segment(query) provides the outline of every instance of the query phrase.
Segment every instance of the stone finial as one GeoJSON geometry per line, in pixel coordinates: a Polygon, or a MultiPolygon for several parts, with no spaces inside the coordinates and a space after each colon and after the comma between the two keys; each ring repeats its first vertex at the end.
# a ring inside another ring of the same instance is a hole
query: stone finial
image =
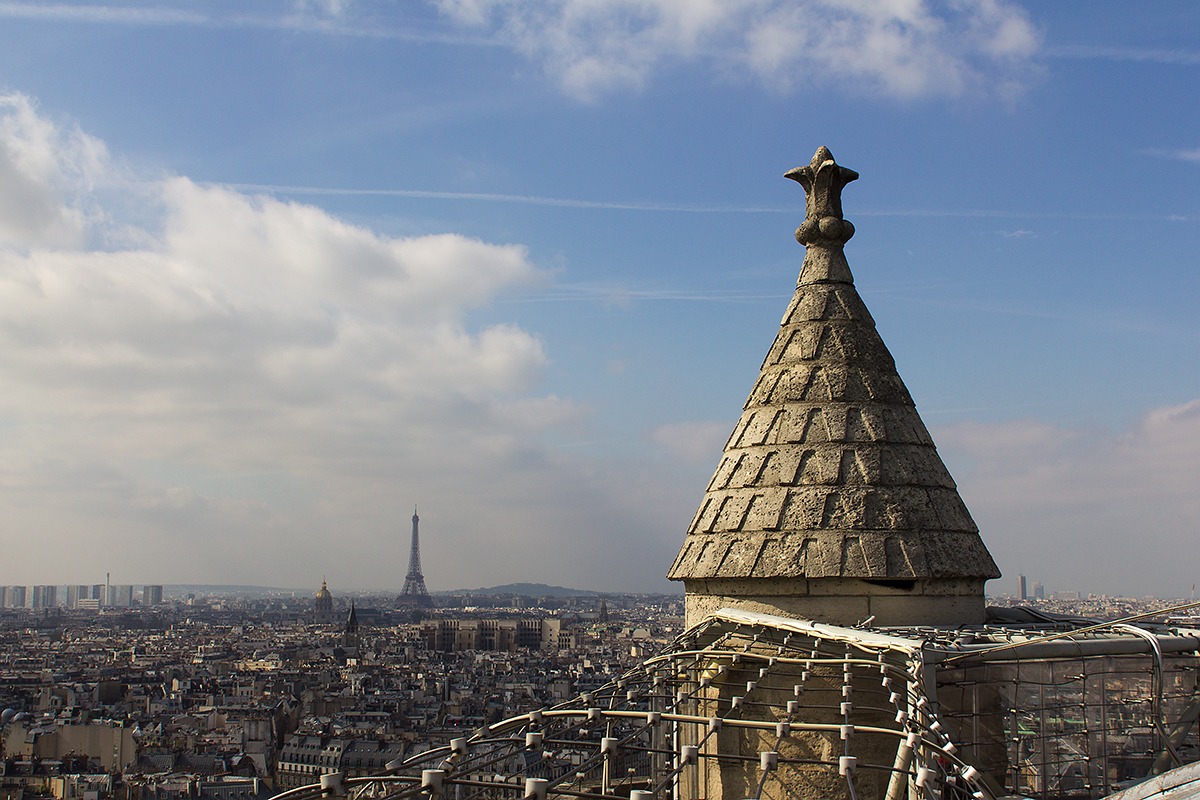
{"type": "Polygon", "coordinates": [[[795,168],[786,173],[785,177],[799,182],[807,192],[806,218],[795,233],[796,240],[804,245],[815,244],[843,245],[854,235],[854,226],[843,218],[841,195],[843,186],[859,178],[859,173],[837,164],[828,148],[822,146],[817,150],[809,165],[795,168]]]}

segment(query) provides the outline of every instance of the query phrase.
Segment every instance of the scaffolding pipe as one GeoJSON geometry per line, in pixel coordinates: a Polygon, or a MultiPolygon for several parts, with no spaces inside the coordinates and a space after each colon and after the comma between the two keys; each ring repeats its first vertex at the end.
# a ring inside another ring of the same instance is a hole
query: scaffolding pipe
{"type": "Polygon", "coordinates": [[[1200,714],[1200,696],[1195,696],[1190,700],[1177,723],[1169,733],[1166,744],[1158,756],[1150,771],[1150,775],[1159,775],[1169,770],[1172,757],[1172,752],[1182,745],[1189,730],[1196,722],[1200,714]]]}
{"type": "Polygon", "coordinates": [[[905,738],[899,742],[886,794],[886,800],[902,800],[908,794],[909,772],[913,759],[914,751],[905,738]]]}
{"type": "MultiPolygon", "coordinates": [[[[1130,635],[1123,637],[1076,639],[1060,638],[1049,640],[1032,639],[998,647],[989,644],[963,646],[960,652],[940,650],[933,644],[925,652],[933,660],[940,660],[944,666],[959,666],[961,662],[1012,662],[1059,658],[1068,659],[1097,655],[1120,655],[1149,654],[1145,640],[1130,635]]],[[[1146,632],[1155,638],[1164,654],[1189,653],[1200,651],[1200,636],[1161,636],[1146,632]]]]}

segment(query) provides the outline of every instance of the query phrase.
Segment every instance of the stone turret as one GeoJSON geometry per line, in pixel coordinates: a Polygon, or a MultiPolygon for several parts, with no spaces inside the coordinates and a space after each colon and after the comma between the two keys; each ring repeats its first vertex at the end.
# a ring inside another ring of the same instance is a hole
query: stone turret
{"type": "Polygon", "coordinates": [[[807,214],[795,237],[807,248],[796,291],[668,577],[685,583],[689,625],[717,608],[728,606],[849,625],[874,617],[876,624],[958,624],[984,621],[984,582],[1000,575],[857,291],[843,249],[855,229],[842,215],[841,190],[859,174],[837,164],[829,150],[822,146],[809,164],[786,173],[807,191],[807,214]]]}

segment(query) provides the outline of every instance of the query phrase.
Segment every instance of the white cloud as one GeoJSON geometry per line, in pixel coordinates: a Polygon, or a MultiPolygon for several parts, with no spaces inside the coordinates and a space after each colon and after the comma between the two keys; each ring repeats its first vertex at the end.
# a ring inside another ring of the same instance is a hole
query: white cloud
{"type": "Polygon", "coordinates": [[[930,4],[917,0],[804,0],[616,0],[599,4],[590,0],[548,0],[536,4],[519,0],[435,0],[446,16],[464,26],[486,29],[530,58],[537,59],[568,94],[587,100],[613,89],[643,86],[655,69],[679,61],[700,60],[712,63],[720,71],[749,72],[773,87],[816,92],[852,88],[903,98],[956,94],[990,88],[1004,95],[1018,90],[1031,58],[1040,46],[1040,37],[1022,8],[1003,0],[930,4]]]}
{"type": "Polygon", "coordinates": [[[0,216],[0,247],[34,248],[78,245],[95,210],[88,207],[87,198],[94,179],[104,174],[107,168],[107,153],[102,143],[76,130],[62,130],[38,114],[33,104],[22,95],[2,95],[0,99],[0,216]]]}
{"type": "Polygon", "coordinates": [[[1121,434],[1052,425],[1038,422],[964,423],[933,432],[988,545],[1006,575],[1004,589],[1012,589],[1017,574],[1024,573],[1054,589],[1183,596],[1198,578],[1193,562],[1178,555],[1193,551],[1200,524],[1200,497],[1194,489],[1200,469],[1200,399],[1187,404],[1154,410],[1121,434]]]}
{"type": "Polygon", "coordinates": [[[335,17],[343,15],[349,6],[349,0],[295,0],[294,7],[298,13],[312,12],[317,14],[335,17]]]}
{"type": "Polygon", "coordinates": [[[1200,50],[1165,49],[1086,45],[1058,45],[1046,50],[1046,56],[1069,59],[1126,61],[1190,66],[1200,64],[1200,50]]]}
{"type": "MultiPolygon", "coordinates": [[[[1005,97],[1019,93],[1031,74],[1030,60],[1041,48],[1040,36],[1023,9],[1009,0],[751,0],[429,0],[453,26],[478,32],[468,37],[449,35],[443,30],[405,27],[406,15],[340,0],[295,0],[285,13],[264,15],[220,10],[0,2],[0,17],[111,25],[257,28],[329,35],[478,46],[505,45],[538,63],[570,95],[586,101],[617,89],[642,87],[657,72],[685,62],[700,62],[725,75],[749,75],[778,90],[812,93],[853,90],[901,98],[959,95],[975,91],[1005,97]]],[[[1171,53],[1115,57],[1182,58],[1171,53]]],[[[1065,56],[1080,57],[1067,47],[1065,56]]]]}
{"type": "Polygon", "coordinates": [[[1155,157],[1171,159],[1200,164],[1200,147],[1195,148],[1169,149],[1149,149],[1144,151],[1145,154],[1155,157]]]}
{"type": "Polygon", "coordinates": [[[486,243],[453,233],[393,239],[341,221],[318,208],[167,178],[139,190],[153,201],[138,211],[152,220],[135,225],[114,211],[132,181],[109,163],[101,143],[45,119],[27,98],[12,95],[0,102],[0,159],[16,180],[0,181],[0,386],[0,513],[5,583],[92,581],[105,570],[121,581],[295,583],[325,575],[341,586],[397,587],[407,555],[406,519],[417,503],[428,526],[425,566],[431,587],[525,579],[608,588],[643,588],[659,579],[679,533],[660,519],[638,519],[633,471],[610,473],[552,448],[551,439],[586,424],[585,410],[569,398],[541,394],[537,387],[549,359],[541,339],[515,323],[473,324],[473,313],[505,293],[535,290],[548,279],[520,245],[486,243]],[[660,558],[614,574],[597,565],[632,537],[660,558]],[[113,229],[137,246],[99,248],[113,229]],[[647,525],[661,527],[661,539],[646,542],[647,525]],[[104,194],[118,196],[114,206],[98,204],[104,194]]]}

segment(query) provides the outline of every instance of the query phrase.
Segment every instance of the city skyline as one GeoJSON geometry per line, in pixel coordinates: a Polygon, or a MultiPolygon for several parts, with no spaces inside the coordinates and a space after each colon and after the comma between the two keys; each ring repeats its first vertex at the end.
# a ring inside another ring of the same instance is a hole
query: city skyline
{"type": "MultiPolygon", "coordinates": [[[[219,597],[256,597],[289,595],[302,601],[318,592],[311,586],[240,584],[183,584],[136,582],[111,584],[112,592],[123,591],[126,598],[135,602],[149,589],[159,591],[165,600],[177,600],[188,595],[219,597]]],[[[552,585],[532,582],[519,581],[489,586],[469,586],[439,587],[429,590],[430,596],[454,597],[466,594],[495,597],[508,596],[566,598],[585,598],[627,596],[683,596],[683,589],[671,583],[662,591],[624,591],[552,585]]],[[[988,582],[986,595],[990,598],[1009,598],[1032,601],[1052,599],[1066,600],[1111,599],[1134,600],[1151,599],[1166,600],[1195,599],[1195,588],[1176,596],[1160,594],[1124,595],[1095,591],[1086,586],[1045,585],[1041,580],[1019,574],[1010,582],[1006,577],[988,582]],[[1020,578],[1028,578],[1026,595],[1022,598],[1018,582],[1020,578]]],[[[13,608],[11,590],[24,589],[23,607],[30,608],[34,589],[65,590],[54,595],[58,607],[73,608],[71,590],[92,590],[86,599],[97,599],[96,590],[104,594],[105,584],[52,583],[0,584],[0,608],[13,608]]],[[[336,604],[345,605],[355,598],[387,598],[403,602],[403,592],[392,587],[326,587],[324,582],[317,588],[328,588],[336,604]]],[[[145,605],[144,600],[131,605],[145,605]]]]}
{"type": "Polygon", "coordinates": [[[434,589],[524,580],[613,591],[680,591],[664,580],[790,296],[804,252],[790,237],[804,215],[804,191],[781,176],[823,144],[860,177],[844,194],[846,216],[859,230],[845,250],[858,288],[1003,576],[988,592],[1009,591],[1022,571],[1051,586],[1114,594],[1186,597],[1197,576],[1185,558],[1200,520],[1200,388],[1197,384],[1200,114],[1194,102],[1200,21],[1189,3],[1161,3],[1130,16],[1122,4],[842,5],[751,0],[730,4],[428,2],[383,9],[352,1],[269,4],[3,4],[0,16],[0,397],[0,584],[92,579],[96,564],[169,583],[254,583],[401,588],[414,503],[426,522],[423,568],[434,589]]]}

